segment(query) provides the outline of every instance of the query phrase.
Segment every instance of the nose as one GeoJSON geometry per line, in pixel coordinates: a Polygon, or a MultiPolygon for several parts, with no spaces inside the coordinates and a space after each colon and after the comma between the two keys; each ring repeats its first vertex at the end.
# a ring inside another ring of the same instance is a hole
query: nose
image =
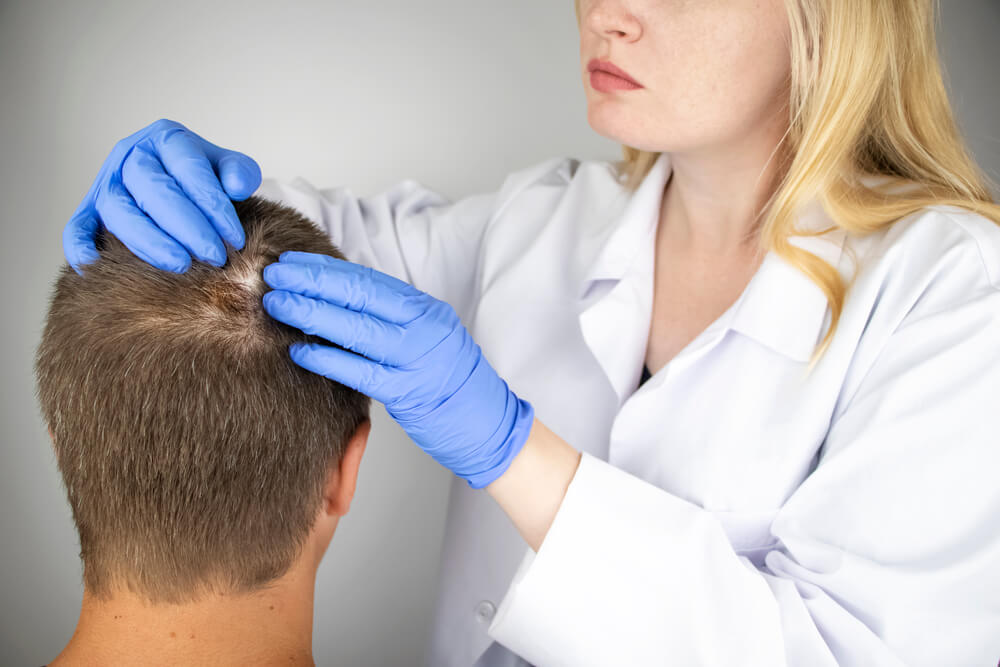
{"type": "Polygon", "coordinates": [[[603,39],[634,41],[640,37],[642,30],[640,22],[626,7],[627,3],[617,0],[583,0],[584,22],[588,30],[603,39]]]}

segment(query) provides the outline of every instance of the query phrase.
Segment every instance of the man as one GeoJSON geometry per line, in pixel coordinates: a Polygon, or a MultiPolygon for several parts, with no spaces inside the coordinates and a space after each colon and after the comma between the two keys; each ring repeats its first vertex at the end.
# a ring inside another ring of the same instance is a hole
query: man
{"type": "Polygon", "coordinates": [[[348,511],[370,426],[368,396],[297,367],[288,355],[289,344],[313,339],[270,318],[263,309],[261,270],[288,249],[342,256],[319,229],[293,210],[253,196],[235,205],[247,238],[243,250],[228,249],[228,262],[221,268],[198,263],[183,275],[154,269],[108,233],[101,238],[100,259],[79,275],[67,266],[58,279],[36,361],[39,400],[52,437],[80,540],[85,593],[76,632],[53,664],[311,665],[314,574],[341,517],[348,511]]]}

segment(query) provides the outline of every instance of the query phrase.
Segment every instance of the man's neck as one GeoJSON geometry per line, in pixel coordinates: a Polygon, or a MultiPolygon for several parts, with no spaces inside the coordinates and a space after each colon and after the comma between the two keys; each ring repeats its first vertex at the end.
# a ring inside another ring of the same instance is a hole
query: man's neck
{"type": "Polygon", "coordinates": [[[120,593],[107,600],[100,600],[85,592],[77,628],[69,643],[52,665],[94,664],[233,665],[313,665],[312,652],[313,597],[315,574],[313,569],[312,574],[292,571],[267,589],[249,594],[207,596],[193,603],[172,605],[162,604],[152,605],[129,593],[120,593]]]}

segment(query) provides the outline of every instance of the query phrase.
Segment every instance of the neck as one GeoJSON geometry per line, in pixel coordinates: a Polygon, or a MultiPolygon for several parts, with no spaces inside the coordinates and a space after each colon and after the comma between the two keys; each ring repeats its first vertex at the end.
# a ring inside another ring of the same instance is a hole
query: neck
{"type": "Polygon", "coordinates": [[[759,224],[768,201],[773,194],[783,173],[783,152],[777,148],[789,125],[781,112],[775,112],[769,122],[760,124],[754,131],[726,144],[670,154],[671,175],[666,185],[660,212],[660,233],[677,246],[694,253],[721,255],[753,249],[756,245],[759,224]]]}
{"type": "Polygon", "coordinates": [[[51,665],[74,664],[253,665],[314,665],[311,653],[315,570],[298,566],[266,589],[247,594],[213,594],[185,604],[151,604],[132,594],[118,592],[109,599],[98,599],[85,590],[78,626],[68,645],[51,665]]]}

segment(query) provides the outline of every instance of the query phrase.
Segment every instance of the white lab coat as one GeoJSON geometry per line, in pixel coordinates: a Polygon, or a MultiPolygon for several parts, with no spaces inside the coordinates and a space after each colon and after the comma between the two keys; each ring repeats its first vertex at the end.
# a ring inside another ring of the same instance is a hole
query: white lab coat
{"type": "MultiPolygon", "coordinates": [[[[289,203],[322,225],[348,258],[399,277],[452,304],[496,370],[550,428],[584,455],[539,553],[529,549],[493,499],[456,477],[452,485],[434,630],[427,662],[430,666],[534,665],[996,665],[1000,650],[1000,227],[988,219],[955,208],[930,208],[863,239],[835,229],[820,237],[793,236],[792,242],[825,258],[847,279],[857,274],[830,349],[808,379],[803,370],[831,319],[825,296],[807,277],[770,252],[737,301],[638,390],[651,318],[655,225],[670,160],[663,154],[633,197],[624,191],[608,162],[554,158],[510,174],[497,192],[450,201],[410,179],[372,197],[357,197],[344,187],[317,190],[301,179],[286,184],[267,180],[259,194],[289,203]]],[[[800,229],[826,229],[833,223],[815,206],[799,220],[800,229]]]]}

